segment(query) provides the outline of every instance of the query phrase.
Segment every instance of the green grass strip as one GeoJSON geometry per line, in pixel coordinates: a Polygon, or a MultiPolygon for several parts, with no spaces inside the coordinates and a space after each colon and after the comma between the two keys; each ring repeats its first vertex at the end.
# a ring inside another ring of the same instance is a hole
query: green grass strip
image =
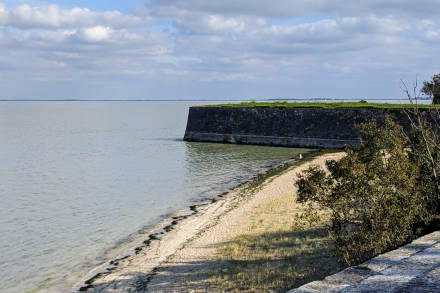
{"type": "MultiPolygon", "coordinates": [[[[350,108],[370,108],[389,109],[393,109],[412,108],[416,105],[408,104],[400,104],[378,103],[369,103],[364,101],[356,102],[255,102],[251,102],[231,103],[227,104],[207,105],[199,107],[219,107],[242,108],[262,107],[265,108],[323,108],[327,109],[350,108]]],[[[440,105],[430,105],[420,104],[417,106],[421,109],[440,108],[440,105]]]]}

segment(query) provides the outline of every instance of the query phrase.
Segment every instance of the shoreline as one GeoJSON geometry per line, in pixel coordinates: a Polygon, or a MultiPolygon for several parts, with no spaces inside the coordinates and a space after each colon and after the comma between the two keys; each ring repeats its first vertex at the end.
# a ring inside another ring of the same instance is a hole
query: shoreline
{"type": "Polygon", "coordinates": [[[305,154],[302,159],[291,159],[282,163],[274,165],[263,173],[258,174],[223,193],[213,197],[193,204],[187,209],[178,211],[163,219],[147,233],[135,237],[127,243],[122,245],[114,257],[90,271],[75,284],[71,292],[106,292],[107,288],[112,288],[112,292],[125,292],[129,290],[141,290],[139,283],[145,288],[153,279],[157,269],[175,255],[185,249],[186,244],[198,239],[208,230],[216,226],[221,219],[245,205],[261,189],[266,185],[287,173],[298,172],[317,161],[331,159],[342,154],[320,151],[312,151],[305,154]]]}

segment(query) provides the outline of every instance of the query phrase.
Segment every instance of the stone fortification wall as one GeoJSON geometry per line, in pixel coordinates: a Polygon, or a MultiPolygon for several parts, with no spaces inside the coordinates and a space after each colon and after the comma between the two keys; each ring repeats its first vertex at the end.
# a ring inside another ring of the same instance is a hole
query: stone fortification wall
{"type": "MultiPolygon", "coordinates": [[[[190,107],[188,121],[184,139],[188,141],[230,143],[315,148],[342,148],[346,146],[355,146],[360,144],[359,133],[355,126],[359,123],[373,121],[382,123],[386,117],[390,117],[403,126],[407,132],[409,128],[409,121],[404,109],[351,108],[330,109],[318,108],[306,108],[222,107],[190,107]]],[[[424,115],[430,116],[436,114],[432,111],[424,111],[424,115]]]]}

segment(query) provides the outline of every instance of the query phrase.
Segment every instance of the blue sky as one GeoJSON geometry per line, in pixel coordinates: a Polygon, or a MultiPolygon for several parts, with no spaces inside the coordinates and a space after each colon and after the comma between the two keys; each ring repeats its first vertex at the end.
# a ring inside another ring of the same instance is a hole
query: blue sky
{"type": "Polygon", "coordinates": [[[440,71],[440,58],[436,58],[440,48],[439,0],[324,0],[278,0],[270,3],[260,0],[244,0],[228,1],[220,0],[78,1],[0,0],[0,99],[60,99],[79,98],[102,99],[207,98],[257,99],[306,97],[311,98],[403,98],[400,88],[400,78],[412,83],[417,77],[423,80],[440,71]]]}

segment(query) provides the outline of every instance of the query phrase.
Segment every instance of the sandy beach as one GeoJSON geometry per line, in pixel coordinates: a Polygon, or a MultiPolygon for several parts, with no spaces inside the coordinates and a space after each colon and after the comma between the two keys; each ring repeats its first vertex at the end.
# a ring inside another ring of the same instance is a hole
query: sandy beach
{"type": "Polygon", "coordinates": [[[336,160],[341,158],[345,153],[336,153],[324,154],[300,164],[293,164],[286,170],[277,175],[265,179],[263,183],[257,187],[252,187],[252,182],[242,185],[214,200],[193,207],[188,211],[183,211],[163,222],[143,239],[139,239],[139,245],[134,254],[122,256],[89,273],[85,278],[83,282],[74,287],[74,291],[101,292],[187,292],[222,291],[208,281],[210,272],[214,271],[220,263],[218,256],[218,248],[231,239],[250,230],[255,218],[255,210],[259,207],[266,205],[282,197],[288,197],[293,199],[293,205],[301,206],[294,201],[296,190],[294,184],[297,178],[298,174],[312,165],[324,166],[326,160],[336,160]]]}

